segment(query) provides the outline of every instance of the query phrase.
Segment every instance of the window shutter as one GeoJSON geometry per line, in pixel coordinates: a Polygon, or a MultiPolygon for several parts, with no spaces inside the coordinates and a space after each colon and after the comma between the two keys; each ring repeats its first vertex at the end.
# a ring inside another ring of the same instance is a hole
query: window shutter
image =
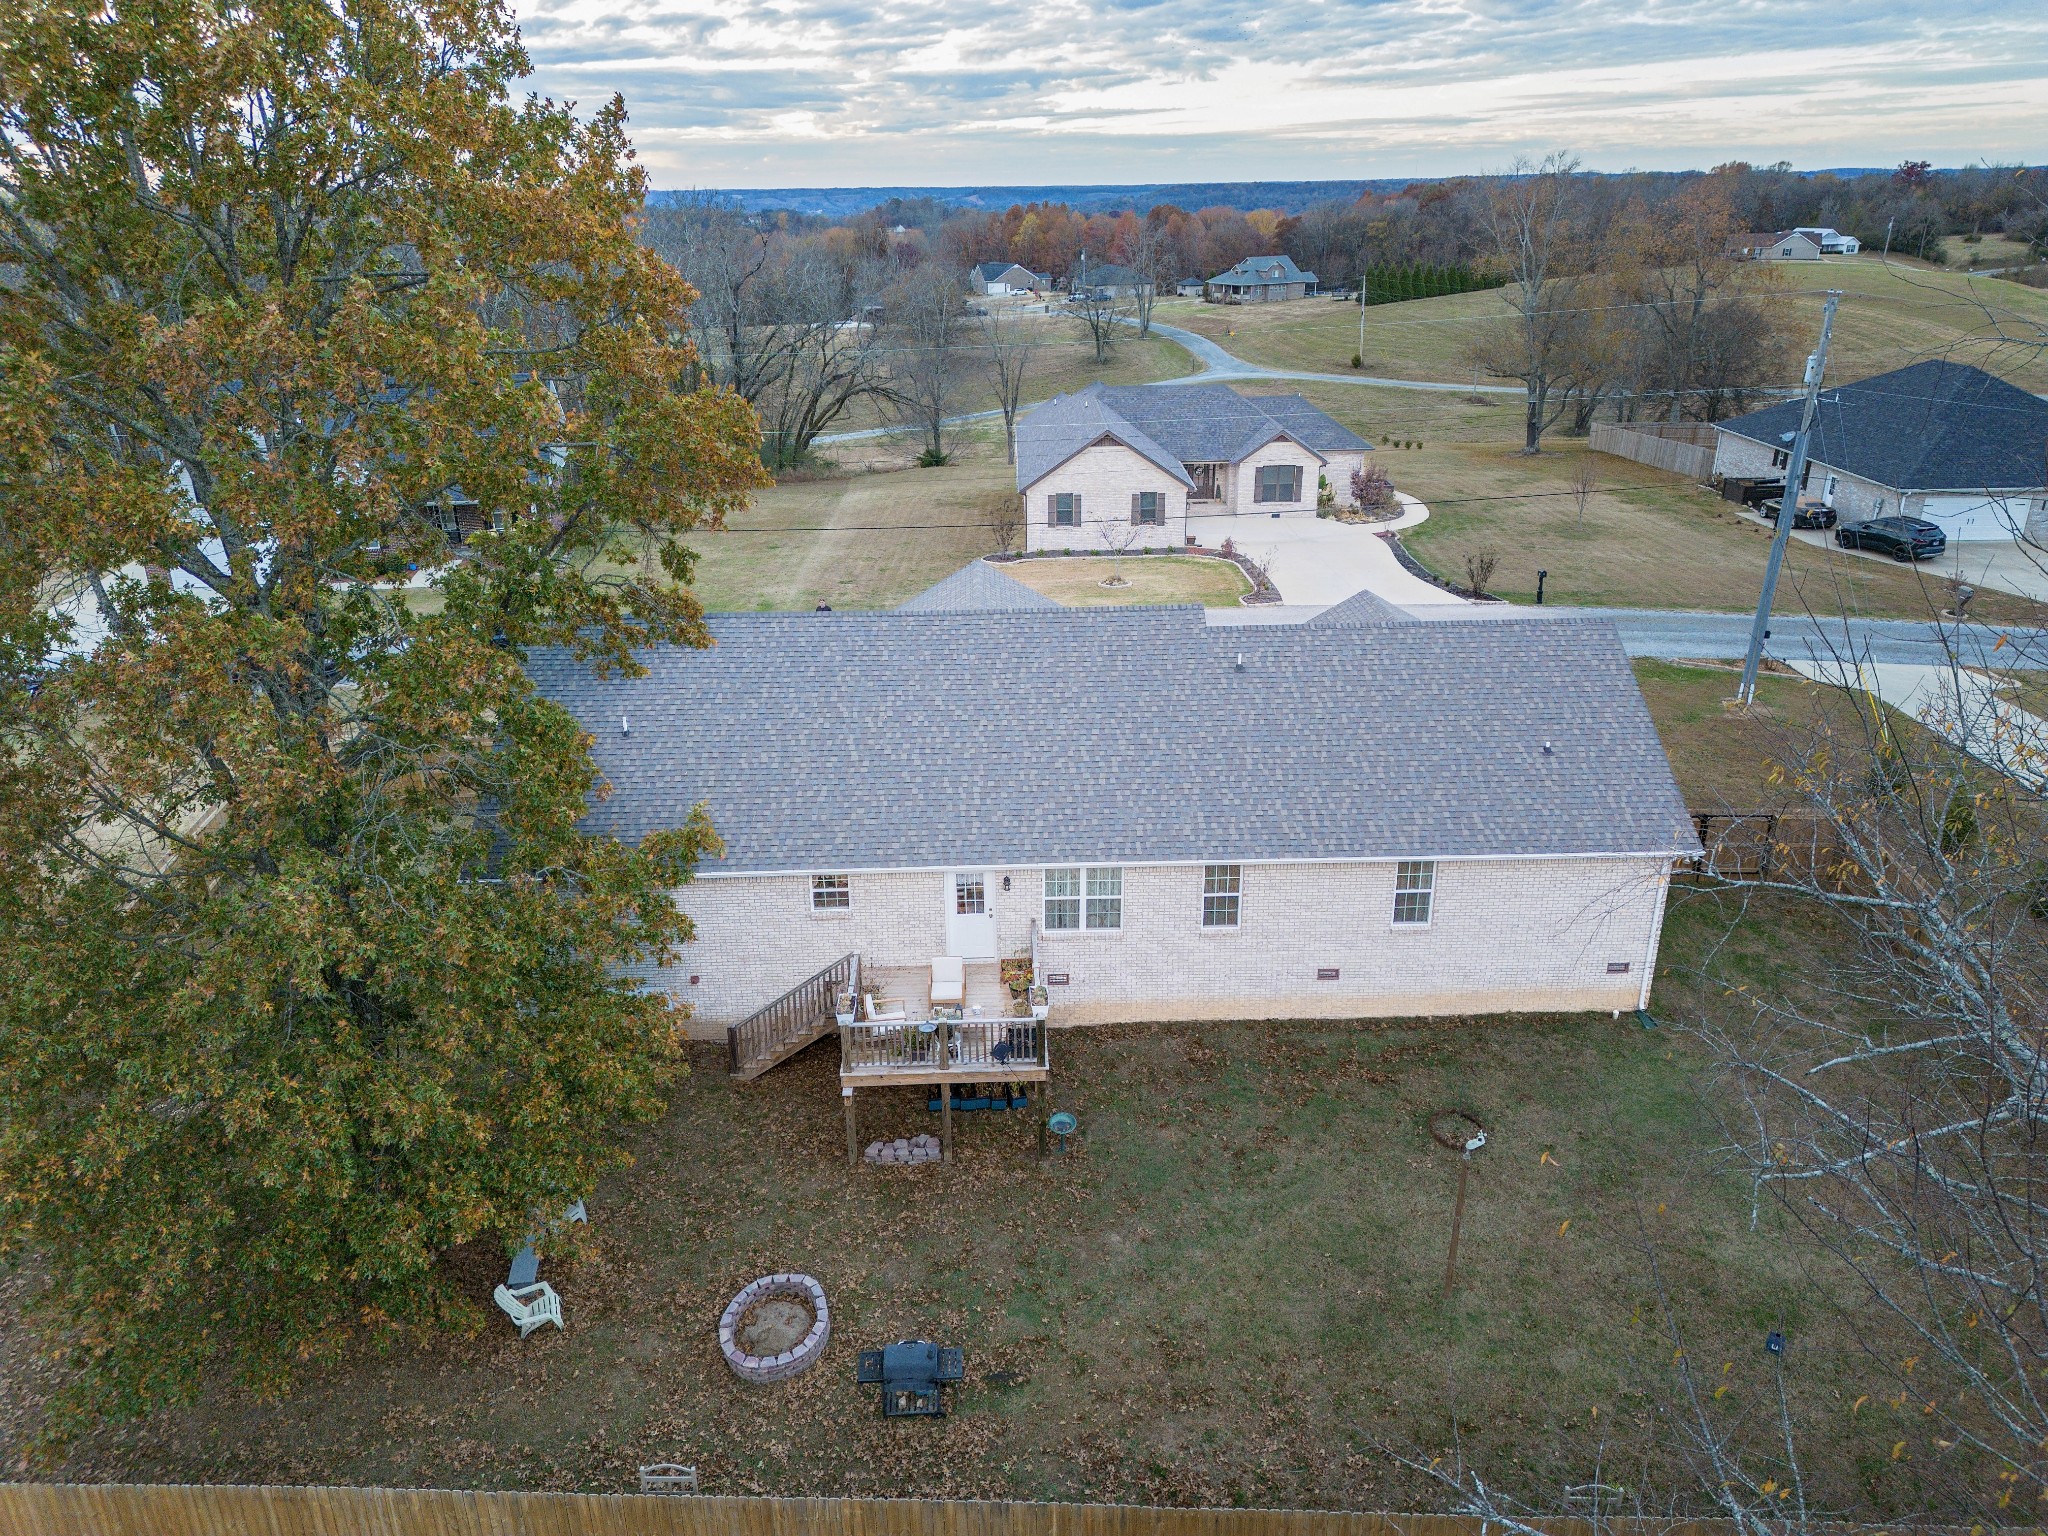
{"type": "Polygon", "coordinates": [[[1048,495],[1048,526],[1057,526],[1059,501],[1058,495],[1048,495]]]}
{"type": "Polygon", "coordinates": [[[1134,525],[1142,522],[1142,493],[1133,493],[1131,497],[1131,521],[1134,525]]]}

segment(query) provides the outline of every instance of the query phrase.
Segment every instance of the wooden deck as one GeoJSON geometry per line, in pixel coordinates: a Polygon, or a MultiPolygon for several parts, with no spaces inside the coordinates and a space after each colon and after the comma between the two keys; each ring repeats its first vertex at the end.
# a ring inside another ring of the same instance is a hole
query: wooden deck
{"type": "Polygon", "coordinates": [[[975,1083],[1044,1081],[1049,1073],[1046,1025],[1030,1017],[968,1017],[958,1021],[934,1020],[841,1025],[841,1088],[975,1083]]]}

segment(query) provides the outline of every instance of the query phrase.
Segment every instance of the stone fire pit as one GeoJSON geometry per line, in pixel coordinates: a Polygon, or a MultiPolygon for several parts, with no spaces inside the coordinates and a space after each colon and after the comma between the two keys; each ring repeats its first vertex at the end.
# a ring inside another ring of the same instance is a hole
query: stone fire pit
{"type": "Polygon", "coordinates": [[[830,1334],[830,1314],[825,1294],[819,1282],[808,1275],[783,1273],[757,1278],[734,1296],[719,1320],[719,1346],[728,1364],[742,1379],[763,1384],[787,1380],[805,1372],[823,1356],[830,1334]]]}

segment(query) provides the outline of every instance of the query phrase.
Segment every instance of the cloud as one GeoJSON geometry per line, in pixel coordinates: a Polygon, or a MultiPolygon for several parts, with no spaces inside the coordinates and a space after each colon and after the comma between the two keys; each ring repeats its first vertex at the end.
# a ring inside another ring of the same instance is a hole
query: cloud
{"type": "Polygon", "coordinates": [[[2035,0],[1985,0],[1940,11],[1883,0],[1299,0],[1255,6],[1240,0],[1051,0],[1025,7],[968,7],[931,0],[529,0],[520,13],[539,91],[586,101],[624,93],[643,158],[659,186],[758,186],[1337,177],[1453,173],[1499,164],[1517,153],[1565,144],[1602,169],[1680,167],[1739,156],[1808,166],[2037,157],[2048,138],[2048,11],[2035,0]]]}

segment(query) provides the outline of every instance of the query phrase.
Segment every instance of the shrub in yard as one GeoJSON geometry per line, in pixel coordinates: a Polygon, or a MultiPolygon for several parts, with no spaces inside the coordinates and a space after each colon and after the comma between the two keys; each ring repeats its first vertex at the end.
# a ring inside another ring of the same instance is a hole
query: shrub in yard
{"type": "Polygon", "coordinates": [[[1354,470],[1350,478],[1350,492],[1353,505],[1364,512],[1382,510],[1394,504],[1396,499],[1391,477],[1375,459],[1368,457],[1359,469],[1354,470]]]}
{"type": "Polygon", "coordinates": [[[1350,366],[1354,369],[1362,369],[1364,365],[1361,354],[1354,353],[1351,359],[1350,366]]]}
{"type": "Polygon", "coordinates": [[[927,448],[918,455],[917,462],[918,467],[940,467],[946,465],[949,461],[949,455],[939,449],[927,448]]]}

